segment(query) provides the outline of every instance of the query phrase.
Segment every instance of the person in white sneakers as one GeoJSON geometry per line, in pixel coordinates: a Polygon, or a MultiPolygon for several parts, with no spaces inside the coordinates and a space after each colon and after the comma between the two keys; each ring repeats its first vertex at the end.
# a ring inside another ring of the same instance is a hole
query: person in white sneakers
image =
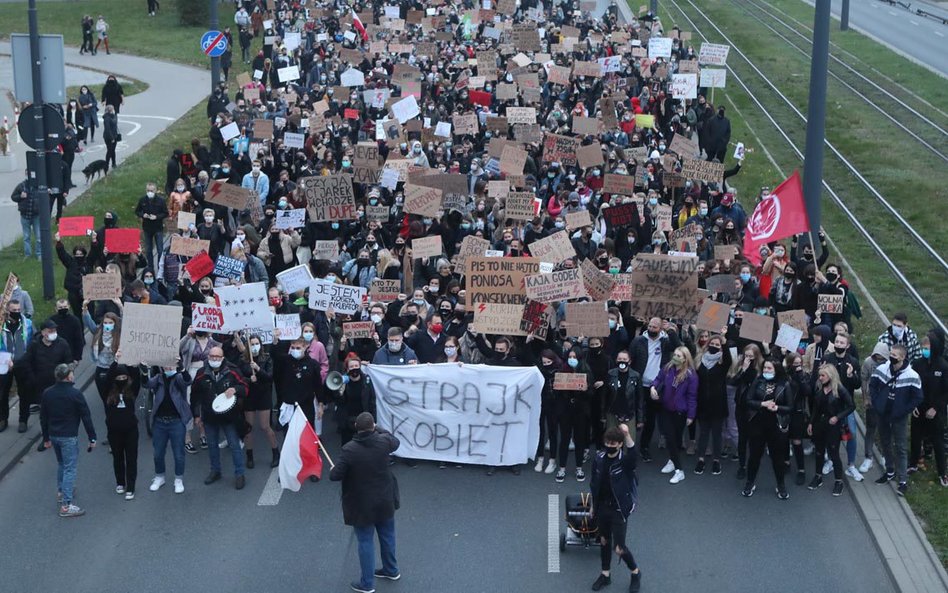
{"type": "Polygon", "coordinates": [[[686,426],[690,426],[694,421],[697,410],[698,375],[694,369],[691,355],[686,347],[680,346],[675,349],[670,361],[657,376],[650,389],[651,400],[661,402],[659,426],[664,437],[669,455],[669,460],[663,468],[662,473],[671,474],[670,483],[676,484],[686,479],[680,457],[682,446],[682,434],[686,426]]]}
{"type": "Polygon", "coordinates": [[[554,377],[557,372],[563,372],[564,363],[551,349],[544,349],[541,353],[541,371],[544,377],[544,385],[542,391],[540,428],[540,437],[536,455],[536,464],[534,468],[536,472],[554,473],[557,465],[556,458],[558,450],[559,425],[555,405],[553,387],[554,377]],[[544,460],[545,445],[548,438],[549,442],[549,457],[544,469],[544,460]]]}
{"type": "Polygon", "coordinates": [[[878,415],[872,404],[869,388],[869,381],[878,366],[887,361],[889,356],[889,346],[884,342],[877,342],[874,346],[872,354],[863,361],[860,374],[861,378],[861,391],[865,405],[865,414],[866,424],[864,440],[864,452],[865,458],[859,468],[860,472],[864,474],[870,471],[874,465],[873,455],[872,451],[878,424],[878,415]]]}
{"type": "Polygon", "coordinates": [[[154,394],[154,401],[150,420],[152,428],[155,474],[149,489],[154,493],[165,484],[165,457],[168,444],[171,444],[175,468],[174,492],[179,494],[184,492],[183,478],[185,470],[185,438],[186,428],[192,419],[192,413],[187,398],[187,389],[193,378],[185,371],[180,371],[176,365],[164,367],[161,373],[148,381],[148,387],[154,394]]]}

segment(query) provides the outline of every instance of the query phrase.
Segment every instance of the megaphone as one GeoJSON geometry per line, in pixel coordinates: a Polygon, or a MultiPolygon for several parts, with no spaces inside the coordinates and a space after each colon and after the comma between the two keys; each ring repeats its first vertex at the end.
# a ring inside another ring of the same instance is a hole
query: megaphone
{"type": "Polygon", "coordinates": [[[344,387],[345,383],[344,378],[342,374],[336,371],[331,371],[327,376],[325,384],[328,389],[332,391],[340,391],[344,387]]]}

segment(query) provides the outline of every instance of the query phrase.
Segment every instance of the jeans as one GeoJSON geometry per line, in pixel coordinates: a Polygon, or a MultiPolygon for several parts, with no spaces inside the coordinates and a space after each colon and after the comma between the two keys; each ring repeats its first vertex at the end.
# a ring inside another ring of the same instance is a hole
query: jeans
{"type": "Polygon", "coordinates": [[[228,447],[232,454],[232,458],[235,472],[235,476],[241,476],[245,474],[244,454],[241,448],[241,440],[235,425],[228,423],[222,424],[204,423],[208,442],[208,446],[210,457],[211,471],[221,473],[221,458],[219,444],[221,433],[222,431],[227,439],[228,447]]]}
{"type": "Polygon", "coordinates": [[[856,422],[855,413],[851,413],[846,419],[850,434],[850,440],[846,442],[846,448],[848,465],[855,465],[857,454],[857,441],[858,427],[856,422]]]}
{"type": "Polygon", "coordinates": [[[36,246],[35,251],[37,259],[41,257],[41,245],[40,224],[39,215],[31,217],[21,216],[21,223],[24,247],[24,253],[26,257],[30,257],[34,254],[31,244],[31,239],[35,240],[36,246]]]}
{"type": "Polygon", "coordinates": [[[878,425],[878,415],[874,408],[867,406],[865,410],[866,417],[865,419],[866,431],[864,437],[864,454],[865,458],[872,458],[872,450],[878,425]]]}
{"type": "Polygon", "coordinates": [[[156,260],[154,252],[158,252],[156,254],[159,262],[163,252],[163,234],[161,230],[153,231],[149,231],[143,230],[142,234],[144,239],[143,251],[145,253],[148,265],[153,270],[157,270],[156,260]]]}
{"type": "Polygon", "coordinates": [[[896,473],[899,483],[907,482],[908,478],[907,469],[907,417],[895,419],[880,416],[878,426],[879,440],[885,459],[885,471],[889,474],[896,473]]]}
{"type": "Polygon", "coordinates": [[[159,476],[164,476],[166,470],[165,457],[167,446],[170,442],[174,460],[176,478],[183,478],[185,470],[185,426],[179,418],[167,418],[155,417],[152,427],[155,473],[159,476]]]}
{"type": "Polygon", "coordinates": [[[360,583],[366,589],[374,589],[375,553],[373,533],[377,532],[381,551],[382,569],[386,574],[395,575],[399,573],[395,553],[396,546],[395,533],[395,522],[393,518],[370,525],[353,527],[358,541],[358,550],[362,575],[360,583]]]}
{"type": "Polygon", "coordinates": [[[61,437],[51,436],[50,441],[54,450],[58,464],[57,475],[57,490],[63,494],[62,505],[67,506],[72,504],[76,476],[79,451],[78,442],[78,437],[61,437]]]}

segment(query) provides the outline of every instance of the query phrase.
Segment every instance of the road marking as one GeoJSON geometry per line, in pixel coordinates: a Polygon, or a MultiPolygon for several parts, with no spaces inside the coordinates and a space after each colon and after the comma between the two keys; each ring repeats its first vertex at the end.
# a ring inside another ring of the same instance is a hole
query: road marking
{"type": "Polygon", "coordinates": [[[897,13],[894,11],[889,10],[888,13],[892,16],[897,16],[897,13]]]}
{"type": "Polygon", "coordinates": [[[938,31],[934,31],[935,35],[939,36],[940,37],[944,37],[946,36],[942,33],[938,31]]]}
{"type": "Polygon", "coordinates": [[[919,26],[919,23],[916,21],[911,20],[909,21],[912,25],[916,26],[919,26]]]}
{"type": "Polygon", "coordinates": [[[262,492],[257,504],[259,506],[274,506],[278,504],[284,491],[279,482],[279,468],[273,468],[262,492]]]}
{"type": "Polygon", "coordinates": [[[551,493],[548,497],[548,573],[560,573],[559,545],[559,517],[560,495],[551,493]]]}

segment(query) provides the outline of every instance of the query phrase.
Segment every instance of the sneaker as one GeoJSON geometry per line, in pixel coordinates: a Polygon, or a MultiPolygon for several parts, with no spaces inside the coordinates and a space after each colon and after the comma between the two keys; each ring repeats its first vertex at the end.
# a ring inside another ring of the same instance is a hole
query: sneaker
{"type": "Polygon", "coordinates": [[[904,497],[908,489],[908,484],[905,482],[900,482],[897,488],[897,492],[898,496],[903,497],[904,497]]]}
{"type": "Polygon", "coordinates": [[[696,467],[695,465],[694,473],[698,475],[702,475],[704,473],[705,469],[705,460],[701,459],[700,458],[697,462],[696,467]]]}
{"type": "Polygon", "coordinates": [[[600,574],[594,582],[591,588],[594,591],[598,591],[602,589],[602,588],[611,584],[611,577],[600,573],[600,574]]]}
{"type": "Polygon", "coordinates": [[[576,471],[576,478],[577,482],[584,482],[586,478],[585,474],[582,468],[577,468],[576,471]]]}
{"type": "Polygon", "coordinates": [[[907,473],[909,474],[913,474],[918,472],[920,468],[916,465],[912,465],[907,468],[907,473]]]}
{"type": "Polygon", "coordinates": [[[746,468],[742,466],[738,470],[736,474],[736,478],[739,480],[744,480],[746,477],[746,468]]]}
{"type": "Polygon", "coordinates": [[[546,467],[544,471],[545,474],[552,474],[556,471],[557,467],[557,466],[556,462],[552,459],[550,459],[547,463],[546,467]]]}
{"type": "Polygon", "coordinates": [[[184,492],[184,487],[183,480],[177,477],[174,481],[174,494],[180,494],[184,492]]]}
{"type": "Polygon", "coordinates": [[[639,593],[641,585],[641,570],[640,572],[631,574],[630,584],[628,589],[629,593],[639,593]]]}
{"type": "Polygon", "coordinates": [[[131,491],[129,491],[125,493],[125,499],[126,501],[130,501],[134,499],[135,497],[135,493],[131,491]]]}
{"type": "Polygon", "coordinates": [[[742,491],[741,490],[741,495],[745,497],[749,497],[753,496],[753,495],[756,490],[756,484],[746,483],[742,491]]]}
{"type": "Polygon", "coordinates": [[[153,492],[157,491],[164,485],[166,481],[163,476],[157,476],[153,478],[149,490],[153,492]]]}
{"type": "Polygon", "coordinates": [[[821,473],[824,475],[828,475],[833,469],[833,464],[832,460],[828,459],[824,462],[821,473]]]}
{"type": "Polygon", "coordinates": [[[544,469],[544,459],[543,457],[539,457],[534,467],[534,471],[538,473],[542,473],[544,469]]]}
{"type": "Polygon", "coordinates": [[[125,487],[121,485],[117,485],[115,489],[116,494],[120,495],[125,493],[125,487]]]}
{"type": "Polygon", "coordinates": [[[190,454],[196,454],[198,451],[193,444],[194,443],[189,442],[185,444],[185,451],[190,454]]]}
{"type": "Polygon", "coordinates": [[[673,484],[677,484],[685,479],[685,473],[680,470],[675,470],[673,475],[669,481],[669,483],[673,484]]]}
{"type": "Polygon", "coordinates": [[[203,482],[207,485],[212,484],[217,481],[221,479],[221,472],[211,471],[203,482]]]}
{"type": "Polygon", "coordinates": [[[675,471],[675,467],[674,463],[670,460],[668,460],[666,464],[663,467],[661,471],[662,474],[669,474],[674,472],[675,471]]]}
{"type": "Polygon", "coordinates": [[[940,484],[943,487],[948,487],[948,475],[944,475],[939,478],[940,484]]]}
{"type": "Polygon", "coordinates": [[[869,472],[872,468],[874,464],[872,457],[866,457],[858,469],[862,474],[869,472]]]}
{"type": "Polygon", "coordinates": [[[696,451],[696,445],[695,441],[689,441],[689,442],[686,449],[686,454],[690,456],[691,456],[695,455],[696,451]]]}
{"type": "Polygon", "coordinates": [[[242,490],[245,486],[245,475],[241,475],[236,477],[235,482],[235,489],[238,490],[242,490]]]}
{"type": "Polygon", "coordinates": [[[779,500],[788,500],[790,496],[786,488],[782,486],[778,486],[776,489],[776,495],[779,500]]]}
{"type": "Polygon", "coordinates": [[[877,484],[884,484],[895,478],[895,472],[891,473],[884,473],[874,482],[877,484]]]}
{"type": "Polygon", "coordinates": [[[443,461],[439,463],[439,469],[446,469],[447,467],[447,463],[443,461]]]}
{"type": "Polygon", "coordinates": [[[27,431],[28,427],[27,422],[19,422],[18,427],[18,433],[24,433],[27,431]]]}
{"type": "Polygon", "coordinates": [[[740,460],[739,455],[736,451],[730,456],[730,460],[733,461],[738,461],[740,460]]]}
{"type": "Polygon", "coordinates": [[[76,505],[72,504],[60,507],[59,516],[65,518],[78,517],[84,515],[85,511],[76,505]]]}
{"type": "Polygon", "coordinates": [[[849,465],[845,473],[855,481],[858,482],[862,482],[864,479],[863,475],[860,472],[854,465],[849,465]]]}
{"type": "Polygon", "coordinates": [[[795,482],[797,486],[803,486],[805,483],[805,471],[799,471],[796,473],[796,477],[795,482]]]}
{"type": "Polygon", "coordinates": [[[842,480],[835,480],[832,495],[836,497],[840,496],[842,494],[844,487],[842,480]]]}
{"type": "Polygon", "coordinates": [[[399,573],[392,574],[388,573],[381,569],[379,569],[374,571],[374,576],[377,578],[388,579],[386,580],[396,581],[401,578],[401,574],[399,573]]]}
{"type": "Polygon", "coordinates": [[[720,460],[713,460],[712,463],[712,475],[720,475],[722,472],[722,466],[720,460]]]}
{"type": "Polygon", "coordinates": [[[208,446],[206,437],[202,436],[200,439],[200,449],[204,450],[208,449],[208,446]]]}
{"type": "Polygon", "coordinates": [[[357,582],[350,583],[350,588],[354,591],[358,593],[375,593],[375,588],[371,587],[364,586],[357,582]]]}
{"type": "Polygon", "coordinates": [[[220,449],[224,449],[228,447],[228,441],[225,439],[219,442],[219,447],[220,449]]]}
{"type": "Polygon", "coordinates": [[[648,449],[647,448],[643,448],[640,452],[641,457],[643,462],[651,462],[652,458],[648,449]]]}
{"type": "Polygon", "coordinates": [[[804,445],[804,451],[803,449],[804,456],[809,456],[813,454],[815,449],[814,445],[810,442],[809,442],[804,445]]]}
{"type": "Polygon", "coordinates": [[[821,475],[816,475],[812,480],[808,486],[808,490],[815,490],[819,488],[823,485],[823,479],[821,475]]]}
{"type": "Polygon", "coordinates": [[[590,450],[591,449],[587,448],[583,450],[583,465],[587,464],[589,462],[590,458],[590,450]]]}
{"type": "Polygon", "coordinates": [[[565,469],[564,468],[560,468],[556,471],[555,480],[557,483],[561,483],[565,481],[566,473],[565,469]]]}

